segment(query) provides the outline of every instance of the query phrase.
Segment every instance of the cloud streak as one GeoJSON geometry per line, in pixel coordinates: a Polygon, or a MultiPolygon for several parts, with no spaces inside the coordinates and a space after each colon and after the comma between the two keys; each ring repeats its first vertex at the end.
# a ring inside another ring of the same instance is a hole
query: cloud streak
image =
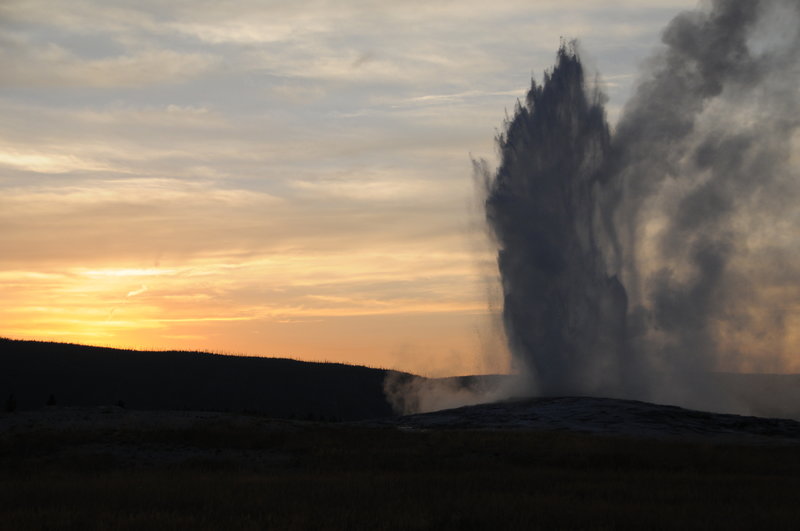
{"type": "MultiPolygon", "coordinates": [[[[189,347],[365,361],[411,370],[445,370],[444,358],[461,360],[458,373],[503,368],[484,361],[483,351],[504,348],[493,340],[484,294],[490,254],[475,255],[475,237],[482,232],[465,213],[474,201],[469,154],[491,154],[498,109],[522,95],[531,71],[549,63],[552,49],[562,33],[579,34],[599,47],[598,68],[613,76],[630,74],[654,39],[665,13],[694,2],[623,2],[612,9],[600,2],[399,3],[343,2],[150,2],[49,1],[11,0],[0,4],[0,233],[0,294],[5,302],[0,333],[29,337],[97,337],[107,344],[189,347]],[[88,277],[85,272],[152,270],[159,274],[88,277]],[[191,323],[203,313],[238,320],[191,323]],[[149,290],[126,298],[145,284],[149,290]],[[362,341],[359,332],[376,330],[362,341]]],[[[630,85],[623,76],[610,97],[618,105],[630,85]]]]}

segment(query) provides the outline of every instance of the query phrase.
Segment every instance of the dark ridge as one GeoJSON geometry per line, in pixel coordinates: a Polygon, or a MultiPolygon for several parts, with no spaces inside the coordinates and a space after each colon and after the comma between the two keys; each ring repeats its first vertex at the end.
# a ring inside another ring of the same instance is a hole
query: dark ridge
{"type": "Polygon", "coordinates": [[[117,405],[138,410],[194,410],[244,412],[283,418],[310,420],[353,420],[391,416],[393,412],[382,393],[386,370],[332,363],[304,362],[286,359],[221,355],[201,352],[171,351],[137,351],[59,343],[15,340],[0,338],[0,395],[7,409],[28,410],[45,407],[48,402],[58,406],[117,405]]]}

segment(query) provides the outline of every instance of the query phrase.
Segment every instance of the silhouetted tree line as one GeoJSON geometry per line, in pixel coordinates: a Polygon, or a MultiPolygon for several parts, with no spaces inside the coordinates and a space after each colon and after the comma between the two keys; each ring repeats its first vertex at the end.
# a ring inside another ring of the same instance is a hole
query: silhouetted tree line
{"type": "Polygon", "coordinates": [[[0,339],[0,389],[15,389],[6,403],[6,411],[34,409],[44,406],[78,406],[111,405],[147,410],[204,410],[227,411],[320,421],[349,420],[390,416],[394,414],[383,393],[384,370],[340,364],[302,362],[286,359],[226,356],[197,352],[167,351],[161,352],[124,350],[57,343],[0,339]]]}
{"type": "Polygon", "coordinates": [[[14,396],[14,394],[11,394],[6,401],[5,407],[5,411],[8,412],[12,412],[16,410],[16,400],[14,396]]]}

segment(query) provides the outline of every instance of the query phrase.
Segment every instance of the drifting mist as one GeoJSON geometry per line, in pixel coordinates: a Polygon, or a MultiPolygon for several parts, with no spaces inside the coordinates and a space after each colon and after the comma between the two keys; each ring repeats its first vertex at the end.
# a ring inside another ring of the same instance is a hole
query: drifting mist
{"type": "Polygon", "coordinates": [[[530,392],[545,394],[593,394],[672,401],[694,406],[735,408],[710,385],[706,375],[718,370],[775,372],[800,368],[792,357],[798,342],[798,301],[800,297],[798,171],[800,108],[800,4],[793,1],[717,0],[704,11],[685,12],[673,19],[662,33],[663,48],[651,57],[613,132],[606,123],[603,94],[583,67],[575,44],[561,46],[555,67],[530,89],[498,137],[501,162],[495,171],[481,160],[474,165],[486,184],[485,216],[497,243],[504,302],[503,317],[509,347],[518,369],[529,376],[530,392]]]}

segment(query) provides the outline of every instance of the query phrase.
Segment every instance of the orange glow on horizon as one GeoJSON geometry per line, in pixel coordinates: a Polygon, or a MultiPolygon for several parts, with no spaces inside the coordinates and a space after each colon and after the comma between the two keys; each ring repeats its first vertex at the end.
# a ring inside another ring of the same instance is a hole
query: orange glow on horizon
{"type": "Polygon", "coordinates": [[[110,267],[72,268],[62,272],[10,271],[0,273],[0,284],[7,303],[0,313],[3,324],[0,335],[15,338],[53,341],[142,350],[197,350],[229,354],[286,357],[311,361],[330,361],[390,368],[434,376],[508,371],[506,354],[488,309],[478,289],[471,293],[454,285],[464,271],[456,271],[452,291],[442,291],[441,283],[454,273],[446,268],[439,272],[438,293],[392,291],[398,271],[369,272],[363,263],[371,258],[365,254],[360,265],[349,270],[347,257],[274,257],[235,265],[196,260],[168,267],[110,267]],[[360,285],[371,280],[384,283],[384,293],[366,293],[360,285]],[[314,274],[293,268],[300,263],[311,263],[314,274]]]}

